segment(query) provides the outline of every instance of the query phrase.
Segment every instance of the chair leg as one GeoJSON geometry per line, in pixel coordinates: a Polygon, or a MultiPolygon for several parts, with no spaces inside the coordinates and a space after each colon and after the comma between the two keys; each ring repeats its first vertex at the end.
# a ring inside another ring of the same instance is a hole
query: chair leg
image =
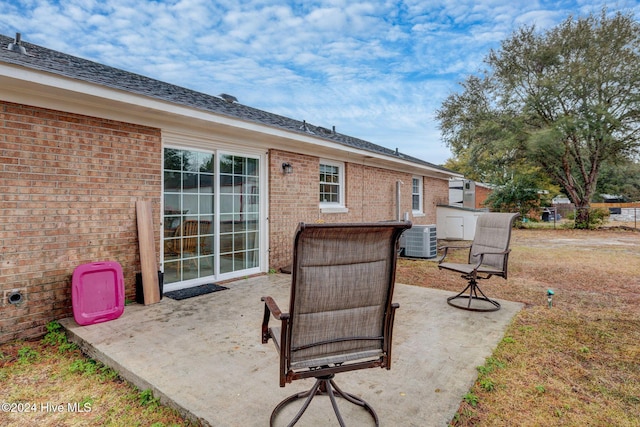
{"type": "Polygon", "coordinates": [[[465,289],[456,295],[448,298],[447,299],[448,304],[454,307],[472,311],[487,312],[500,310],[501,306],[498,302],[489,298],[483,293],[475,279],[469,279],[469,283],[465,289]],[[490,304],[483,307],[479,306],[472,306],[473,301],[481,301],[490,304]],[[458,299],[466,299],[467,302],[466,306],[452,303],[458,299]],[[468,291],[468,295],[464,294],[468,291]],[[477,296],[479,292],[481,296],[477,296]]]}
{"type": "Polygon", "coordinates": [[[333,380],[334,374],[317,377],[313,387],[308,391],[297,393],[288,397],[278,404],[271,414],[270,421],[272,427],[278,414],[283,408],[297,399],[306,398],[301,408],[287,427],[293,427],[300,419],[310,404],[312,399],[317,395],[327,394],[329,397],[336,416],[341,427],[345,427],[344,421],[339,410],[335,396],[340,397],[367,410],[374,420],[376,427],[379,426],[379,421],[376,413],[373,409],[367,402],[356,396],[343,391],[337,386],[333,380]]]}

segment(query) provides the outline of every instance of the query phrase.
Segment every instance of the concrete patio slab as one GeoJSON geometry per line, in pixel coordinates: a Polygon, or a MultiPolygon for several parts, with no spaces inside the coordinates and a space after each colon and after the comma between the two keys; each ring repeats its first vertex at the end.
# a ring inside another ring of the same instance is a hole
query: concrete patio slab
{"type": "MultiPolygon", "coordinates": [[[[281,389],[278,385],[278,355],[272,344],[262,345],[259,332],[264,309],[259,297],[269,295],[287,312],[290,275],[273,274],[227,283],[228,290],[179,301],[166,298],[154,305],[129,305],[120,319],[89,326],[78,326],[71,317],[61,321],[71,340],[76,343],[91,357],[115,369],[124,378],[142,390],[151,389],[161,402],[177,409],[186,416],[211,426],[267,426],[272,409],[285,397],[311,387],[313,379],[297,381],[281,389]]],[[[451,307],[445,302],[449,292],[398,284],[393,301],[399,303],[394,329],[391,370],[369,369],[338,374],[335,381],[343,390],[362,397],[374,407],[383,426],[446,426],[454,415],[463,397],[477,378],[477,366],[482,365],[502,338],[505,330],[522,304],[501,301],[502,310],[489,313],[470,312],[451,307]]],[[[315,399],[298,424],[302,426],[338,425],[328,400],[325,396],[315,399]]],[[[371,425],[365,411],[338,399],[347,425],[371,425]]]]}

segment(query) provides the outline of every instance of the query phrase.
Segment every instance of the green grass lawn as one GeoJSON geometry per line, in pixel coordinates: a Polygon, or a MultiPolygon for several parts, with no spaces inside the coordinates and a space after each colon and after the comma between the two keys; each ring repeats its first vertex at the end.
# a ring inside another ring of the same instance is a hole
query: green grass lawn
{"type": "Polygon", "coordinates": [[[152,426],[156,427],[171,426],[189,426],[193,424],[185,420],[175,411],[161,405],[149,390],[139,390],[119,378],[117,372],[85,356],[72,344],[68,343],[60,325],[55,321],[48,325],[49,333],[40,341],[15,341],[0,346],[0,382],[2,386],[0,420],[1,426],[152,426]]]}

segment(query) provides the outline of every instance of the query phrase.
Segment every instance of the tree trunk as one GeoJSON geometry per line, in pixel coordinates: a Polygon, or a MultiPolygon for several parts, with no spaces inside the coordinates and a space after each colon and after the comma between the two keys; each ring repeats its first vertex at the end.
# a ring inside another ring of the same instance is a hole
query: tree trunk
{"type": "Polygon", "coordinates": [[[579,229],[589,229],[590,227],[589,214],[590,216],[590,206],[576,206],[575,224],[574,228],[579,229]]]}

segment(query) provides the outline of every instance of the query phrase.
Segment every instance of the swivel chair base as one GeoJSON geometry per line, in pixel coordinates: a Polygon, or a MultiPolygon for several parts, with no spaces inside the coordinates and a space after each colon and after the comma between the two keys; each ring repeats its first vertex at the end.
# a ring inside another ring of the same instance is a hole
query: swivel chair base
{"type": "Polygon", "coordinates": [[[465,289],[456,295],[448,298],[447,299],[448,304],[454,307],[466,310],[482,312],[498,311],[501,307],[500,303],[487,297],[482,291],[474,279],[470,279],[469,283],[465,289]],[[459,300],[466,300],[467,304],[455,304],[459,300]],[[468,291],[468,295],[464,294],[468,291]]]}
{"type": "Polygon", "coordinates": [[[270,421],[272,427],[278,414],[284,407],[298,399],[307,398],[299,411],[293,419],[288,425],[288,427],[294,426],[300,419],[310,404],[312,399],[317,395],[327,394],[329,397],[336,416],[341,427],[346,426],[338,408],[335,396],[340,397],[367,410],[374,420],[376,427],[380,425],[376,413],[368,403],[360,398],[351,394],[344,392],[337,386],[333,380],[334,374],[317,377],[314,386],[308,391],[297,393],[288,397],[278,404],[271,414],[270,421]]]}

